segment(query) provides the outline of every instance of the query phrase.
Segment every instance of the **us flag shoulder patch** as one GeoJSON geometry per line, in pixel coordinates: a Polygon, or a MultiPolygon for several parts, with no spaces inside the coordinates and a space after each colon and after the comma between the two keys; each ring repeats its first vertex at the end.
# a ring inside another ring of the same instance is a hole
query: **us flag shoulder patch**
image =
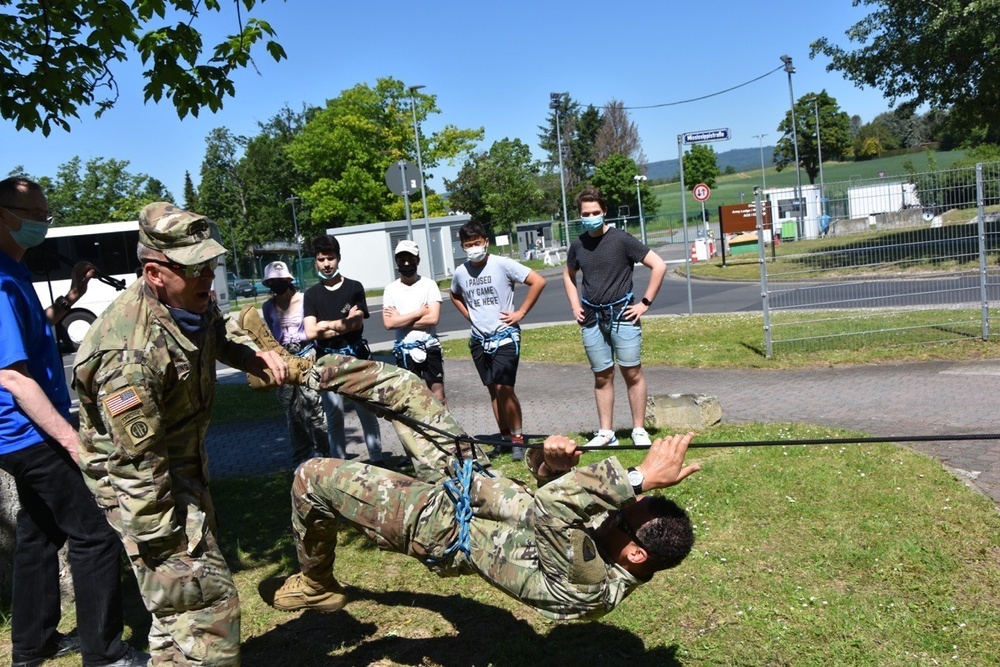
{"type": "Polygon", "coordinates": [[[116,416],[128,410],[141,405],[142,402],[134,388],[129,387],[121,391],[106,398],[104,402],[112,417],[116,416]]]}

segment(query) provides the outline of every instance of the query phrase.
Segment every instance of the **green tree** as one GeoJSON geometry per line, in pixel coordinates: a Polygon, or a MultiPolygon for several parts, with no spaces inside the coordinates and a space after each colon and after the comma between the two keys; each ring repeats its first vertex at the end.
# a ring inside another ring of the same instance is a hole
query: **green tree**
{"type": "Polygon", "coordinates": [[[190,172],[186,170],[185,174],[183,190],[183,206],[185,210],[192,211],[198,211],[198,197],[196,189],[191,178],[190,172]]]}
{"type": "MultiPolygon", "coordinates": [[[[798,142],[800,164],[807,172],[810,183],[814,183],[819,171],[819,143],[821,142],[822,153],[825,160],[837,160],[842,158],[852,145],[850,116],[840,109],[837,101],[824,90],[818,93],[811,93],[799,98],[794,107],[798,142]],[[816,129],[816,107],[813,98],[818,99],[820,134],[818,143],[816,129]]],[[[774,148],[773,159],[778,172],[790,165],[794,166],[794,149],[792,133],[792,112],[788,111],[777,129],[783,134],[774,148]]]]}
{"type": "Polygon", "coordinates": [[[251,256],[246,251],[247,244],[251,242],[249,225],[248,189],[244,172],[240,165],[240,158],[248,141],[245,137],[235,135],[227,128],[217,128],[212,130],[206,138],[206,152],[202,162],[200,174],[201,178],[198,190],[200,208],[198,212],[210,217],[220,225],[220,230],[228,242],[233,238],[237,256],[226,258],[234,263],[231,269],[251,256]]]}
{"type": "Polygon", "coordinates": [[[539,166],[533,161],[529,147],[518,139],[511,140],[506,138],[494,143],[489,150],[467,161],[454,181],[446,181],[451,203],[498,233],[513,234],[516,224],[527,221],[542,212],[544,195],[538,180],[539,166]]]}
{"type": "Polygon", "coordinates": [[[821,54],[831,59],[827,71],[841,71],[845,77],[857,85],[879,89],[894,103],[899,102],[912,109],[926,104],[933,109],[949,109],[959,126],[984,128],[984,137],[991,142],[1000,142],[1000,124],[996,112],[1000,105],[1000,41],[995,36],[1000,21],[1000,3],[993,0],[950,0],[943,2],[927,2],[923,0],[854,0],[853,4],[870,6],[873,12],[847,30],[848,41],[859,46],[853,50],[846,50],[824,37],[811,44],[810,58],[821,54]]]}
{"type": "Polygon", "coordinates": [[[200,108],[220,109],[225,98],[235,95],[234,72],[253,64],[254,46],[260,43],[277,62],[286,56],[269,22],[242,15],[257,6],[259,0],[204,0],[78,0],[74,2],[48,2],[43,0],[1,1],[6,10],[0,16],[0,78],[5,92],[0,98],[0,117],[14,121],[17,128],[49,134],[54,125],[70,130],[68,119],[78,117],[80,108],[95,105],[97,117],[116,103],[120,91],[111,66],[126,60],[131,50],[137,52],[145,68],[144,100],[159,102],[164,96],[172,101],[179,116],[198,115],[200,108]],[[196,24],[204,22],[203,11],[221,12],[224,4],[229,4],[235,12],[231,19],[236,32],[225,37],[208,52],[196,24]]]}
{"type": "Polygon", "coordinates": [[[690,192],[697,183],[704,183],[711,188],[715,187],[717,177],[721,174],[717,162],[717,156],[713,148],[706,144],[694,144],[689,151],[683,157],[683,167],[686,187],[690,192]]]}
{"type": "Polygon", "coordinates": [[[853,141],[853,149],[855,160],[861,161],[880,158],[884,151],[897,149],[900,145],[898,139],[882,118],[876,117],[873,121],[862,126],[853,141]]]}
{"type": "Polygon", "coordinates": [[[138,213],[145,204],[155,201],[172,201],[173,197],[160,181],[145,174],[134,174],[128,171],[129,161],[100,158],[90,159],[84,164],[78,156],[58,167],[55,178],[41,177],[36,179],[46,192],[49,205],[58,226],[71,226],[137,219],[138,213]]]}
{"type": "MultiPolygon", "coordinates": [[[[622,154],[613,154],[596,167],[591,183],[600,190],[607,200],[609,215],[615,216],[620,206],[628,206],[633,216],[638,214],[638,200],[635,177],[640,174],[640,169],[632,158],[622,154]]],[[[639,180],[639,191],[641,192],[644,216],[654,215],[658,209],[659,201],[653,194],[647,180],[639,180]]]]}
{"type": "MultiPolygon", "coordinates": [[[[373,88],[363,83],[344,91],[312,116],[286,149],[292,163],[308,185],[300,195],[311,211],[313,222],[324,228],[368,223],[403,218],[404,212],[403,199],[389,192],[384,183],[385,171],[399,160],[415,161],[416,151],[409,91],[402,82],[392,78],[381,78],[373,88]]],[[[443,159],[450,162],[468,153],[483,136],[484,129],[461,129],[451,124],[434,133],[421,136],[421,152],[425,178],[443,159]]],[[[434,96],[416,92],[415,96],[418,121],[423,126],[429,115],[440,113],[434,96]]],[[[439,196],[428,196],[428,208],[432,214],[445,212],[443,203],[439,196]]],[[[419,205],[419,193],[411,196],[411,204],[419,205]]]]}
{"type": "Polygon", "coordinates": [[[544,125],[539,127],[539,146],[547,155],[544,165],[550,171],[557,171],[559,167],[559,147],[556,130],[556,116],[562,137],[563,164],[567,190],[574,190],[589,177],[596,160],[596,144],[602,121],[602,114],[592,104],[581,112],[580,105],[567,94],[560,97],[557,108],[551,110],[544,125]]]}

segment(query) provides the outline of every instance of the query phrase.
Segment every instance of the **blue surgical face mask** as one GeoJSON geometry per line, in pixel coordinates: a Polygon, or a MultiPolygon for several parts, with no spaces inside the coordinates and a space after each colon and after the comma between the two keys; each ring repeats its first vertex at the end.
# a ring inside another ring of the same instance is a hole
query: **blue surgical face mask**
{"type": "Polygon", "coordinates": [[[12,237],[19,246],[25,249],[31,248],[37,246],[43,242],[46,237],[49,226],[47,223],[21,218],[22,225],[20,230],[9,230],[12,237]]]}
{"type": "Polygon", "coordinates": [[[602,214],[597,216],[587,217],[582,217],[581,220],[582,225],[586,230],[591,231],[601,229],[604,224],[604,219],[602,214]]]}
{"type": "Polygon", "coordinates": [[[339,267],[331,273],[325,273],[321,271],[317,271],[318,275],[323,281],[330,280],[337,277],[340,273],[339,267]]]}

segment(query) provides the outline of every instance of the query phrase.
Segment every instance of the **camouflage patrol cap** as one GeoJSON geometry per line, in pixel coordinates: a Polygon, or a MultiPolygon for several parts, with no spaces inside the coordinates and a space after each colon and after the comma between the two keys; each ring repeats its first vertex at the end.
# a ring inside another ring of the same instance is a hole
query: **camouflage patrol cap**
{"type": "Polygon", "coordinates": [[[183,265],[192,265],[207,261],[226,253],[217,225],[205,216],[184,210],[168,202],[156,202],[146,205],[141,211],[139,217],[139,241],[143,246],[160,251],[169,259],[183,265]]]}

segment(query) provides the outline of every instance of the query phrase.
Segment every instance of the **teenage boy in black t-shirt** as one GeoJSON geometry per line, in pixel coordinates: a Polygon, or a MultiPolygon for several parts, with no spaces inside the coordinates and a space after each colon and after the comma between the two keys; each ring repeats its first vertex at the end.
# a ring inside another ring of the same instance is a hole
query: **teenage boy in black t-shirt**
{"type": "MultiPolygon", "coordinates": [[[[305,291],[303,304],[304,324],[307,337],[316,342],[318,356],[333,353],[354,356],[360,359],[370,359],[370,352],[363,336],[363,320],[369,316],[364,287],[360,282],[343,277],[340,272],[340,242],[333,236],[323,235],[315,238],[311,243],[316,269],[321,282],[305,291]]],[[[344,403],[346,399],[335,392],[320,392],[327,418],[331,457],[347,459],[344,425],[344,403]]],[[[378,418],[362,406],[355,404],[355,409],[362,426],[370,462],[377,464],[382,462],[382,446],[378,418]]]]}

